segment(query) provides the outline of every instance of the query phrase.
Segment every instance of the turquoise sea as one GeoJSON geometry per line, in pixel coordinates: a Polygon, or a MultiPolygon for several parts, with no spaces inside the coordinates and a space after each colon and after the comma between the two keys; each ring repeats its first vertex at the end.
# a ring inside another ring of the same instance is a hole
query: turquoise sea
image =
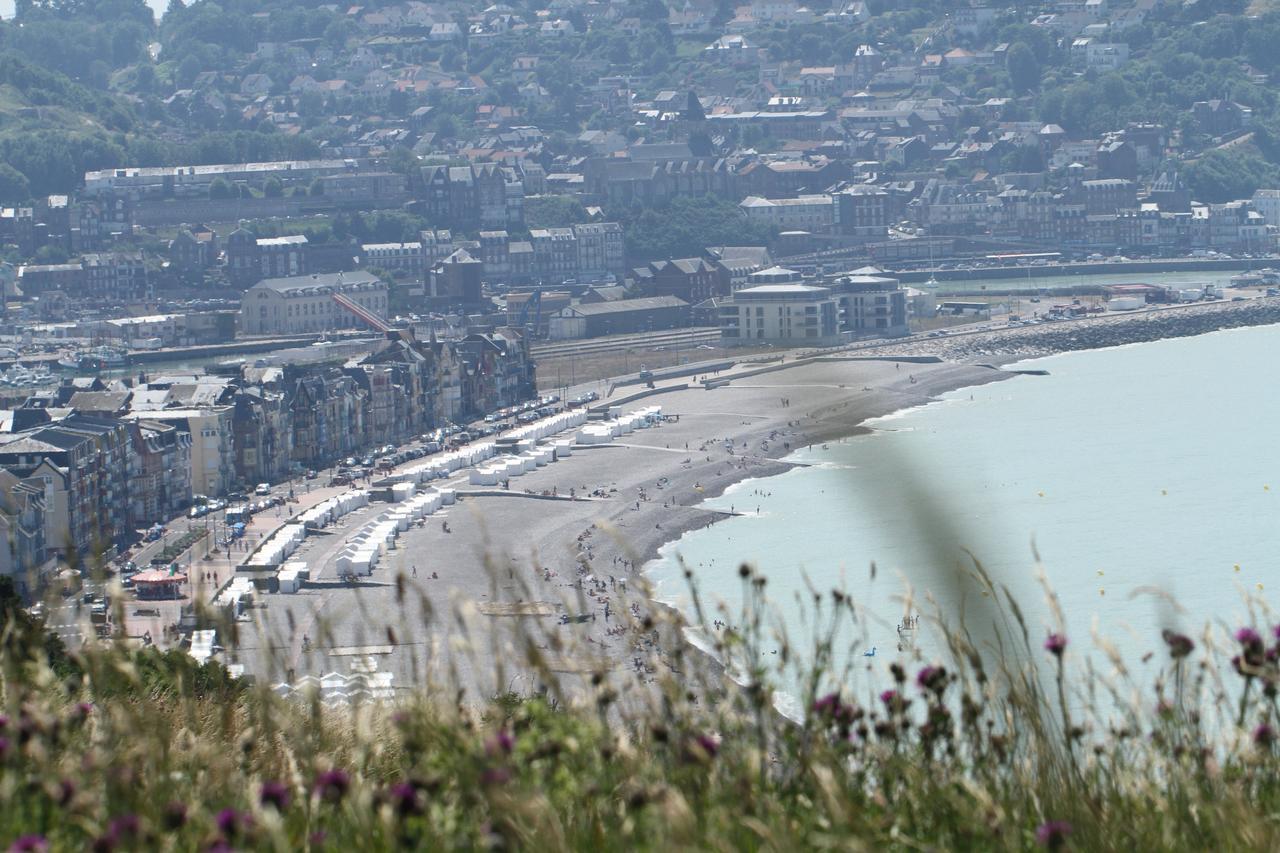
{"type": "MultiPolygon", "coordinates": [[[[1036,646],[1056,623],[1039,582],[1035,552],[1062,607],[1074,657],[1093,653],[1095,634],[1110,641],[1129,665],[1161,647],[1160,629],[1172,626],[1196,636],[1206,626],[1237,626],[1251,621],[1246,596],[1271,600],[1280,589],[1280,388],[1275,375],[1280,325],[1047,357],[1016,366],[1048,370],[1049,376],[1025,376],[948,394],[941,401],[868,422],[873,432],[790,456],[809,465],[778,476],[740,483],[708,505],[747,513],[671,542],[648,568],[663,600],[688,608],[689,600],[677,557],[693,568],[701,592],[736,614],[741,603],[740,561],[749,560],[764,574],[775,620],[795,639],[804,637],[810,590],[847,589],[864,612],[857,628],[844,634],[856,662],[873,645],[877,664],[897,655],[897,624],[904,615],[932,613],[929,596],[948,620],[984,612],[976,586],[956,579],[970,552],[1019,599],[1036,646]]],[[[923,659],[944,657],[938,638],[925,624],[915,642],[923,659]]]]}

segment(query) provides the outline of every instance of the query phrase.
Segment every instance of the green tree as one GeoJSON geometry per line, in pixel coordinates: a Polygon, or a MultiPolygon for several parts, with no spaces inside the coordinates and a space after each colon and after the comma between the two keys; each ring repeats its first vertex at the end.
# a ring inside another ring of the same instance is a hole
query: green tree
{"type": "Polygon", "coordinates": [[[0,163],[0,202],[8,204],[16,204],[29,200],[31,196],[30,183],[25,175],[6,163],[0,163]]]}
{"type": "Polygon", "coordinates": [[[264,181],[263,192],[264,196],[268,198],[279,198],[283,197],[283,184],[279,178],[273,176],[264,181]]]}
{"type": "Polygon", "coordinates": [[[1007,66],[1014,90],[1018,93],[1023,93],[1035,90],[1039,86],[1041,72],[1040,65],[1029,46],[1023,42],[1018,42],[1010,46],[1007,57],[1007,66]]]}
{"type": "Polygon", "coordinates": [[[235,195],[234,189],[228,181],[221,177],[219,177],[210,182],[208,191],[208,195],[211,200],[223,200],[231,198],[235,195]]]}

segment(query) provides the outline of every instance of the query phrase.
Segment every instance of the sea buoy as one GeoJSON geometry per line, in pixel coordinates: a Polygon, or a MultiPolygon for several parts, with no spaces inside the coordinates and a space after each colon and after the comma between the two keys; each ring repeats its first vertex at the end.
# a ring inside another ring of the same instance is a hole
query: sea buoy
{"type": "Polygon", "coordinates": [[[1042,498],[1046,496],[1044,491],[1038,491],[1038,496],[1042,498]]]}
{"type": "Polygon", "coordinates": [[[1234,565],[1234,571],[1238,573],[1239,572],[1241,571],[1241,567],[1239,563],[1235,564],[1234,565]]]}

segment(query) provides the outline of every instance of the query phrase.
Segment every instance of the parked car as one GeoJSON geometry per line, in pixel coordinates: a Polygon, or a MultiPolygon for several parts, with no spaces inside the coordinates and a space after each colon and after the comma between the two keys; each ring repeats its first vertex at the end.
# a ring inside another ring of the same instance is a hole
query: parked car
{"type": "Polygon", "coordinates": [[[351,477],[345,474],[340,473],[335,475],[329,482],[329,486],[343,486],[350,485],[352,481],[351,477]]]}
{"type": "Polygon", "coordinates": [[[265,482],[257,484],[254,491],[255,495],[262,496],[270,495],[271,485],[265,482]]]}

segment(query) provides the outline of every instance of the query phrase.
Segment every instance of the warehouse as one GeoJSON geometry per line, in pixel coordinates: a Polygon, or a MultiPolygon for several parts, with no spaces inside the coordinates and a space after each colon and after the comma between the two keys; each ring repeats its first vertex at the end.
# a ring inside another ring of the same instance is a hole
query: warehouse
{"type": "Polygon", "coordinates": [[[573,305],[560,310],[551,317],[549,330],[551,339],[569,339],[597,337],[614,334],[633,333],[688,327],[690,323],[690,307],[688,303],[674,296],[657,296],[612,302],[573,305]]]}

